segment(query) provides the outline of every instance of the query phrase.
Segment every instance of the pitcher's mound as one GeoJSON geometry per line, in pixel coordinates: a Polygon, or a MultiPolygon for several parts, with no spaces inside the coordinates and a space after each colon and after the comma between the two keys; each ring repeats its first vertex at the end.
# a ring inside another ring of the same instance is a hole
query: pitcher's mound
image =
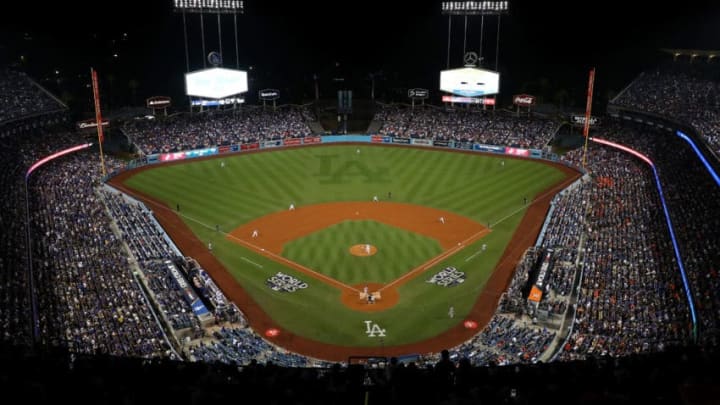
{"type": "Polygon", "coordinates": [[[350,247],[349,251],[352,255],[359,256],[371,256],[376,254],[378,249],[375,246],[367,244],[357,244],[350,247]]]}

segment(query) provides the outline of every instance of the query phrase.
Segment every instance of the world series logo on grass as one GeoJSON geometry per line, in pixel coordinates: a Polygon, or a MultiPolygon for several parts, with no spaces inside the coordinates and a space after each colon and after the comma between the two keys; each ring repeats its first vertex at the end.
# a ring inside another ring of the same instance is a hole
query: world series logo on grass
{"type": "Polygon", "coordinates": [[[266,280],[266,284],[270,288],[275,291],[286,292],[294,292],[300,289],[305,289],[308,287],[307,283],[292,276],[286,274],[279,272],[266,280]]]}
{"type": "Polygon", "coordinates": [[[465,273],[452,266],[445,268],[441,271],[430,278],[425,282],[429,283],[444,287],[451,287],[459,284],[465,282],[465,273]]]}

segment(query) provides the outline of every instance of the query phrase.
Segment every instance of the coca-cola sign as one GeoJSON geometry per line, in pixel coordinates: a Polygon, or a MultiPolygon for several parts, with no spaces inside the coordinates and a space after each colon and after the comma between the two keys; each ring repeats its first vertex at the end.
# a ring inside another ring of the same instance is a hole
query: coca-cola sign
{"type": "Polygon", "coordinates": [[[520,94],[518,95],[514,95],[513,100],[513,104],[520,106],[530,106],[535,105],[537,99],[533,96],[525,94],[520,94]]]}

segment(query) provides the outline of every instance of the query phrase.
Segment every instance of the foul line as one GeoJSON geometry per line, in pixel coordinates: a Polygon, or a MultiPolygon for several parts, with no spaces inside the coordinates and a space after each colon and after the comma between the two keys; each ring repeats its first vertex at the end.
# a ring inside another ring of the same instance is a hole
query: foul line
{"type": "Polygon", "coordinates": [[[260,268],[263,268],[263,266],[255,262],[244,257],[239,257],[243,260],[256,266],[260,268]]]}
{"type": "MultiPolygon", "coordinates": [[[[317,272],[300,264],[278,255],[258,246],[241,239],[229,233],[221,231],[219,233],[224,235],[228,238],[232,239],[237,243],[249,248],[258,253],[289,266],[321,281],[325,281],[328,284],[342,290],[345,289],[359,294],[360,290],[325,275],[317,272]]],[[[173,210],[167,206],[151,200],[142,197],[122,186],[122,189],[118,188],[118,190],[134,197],[146,204],[150,204],[172,213],[180,217],[185,218],[214,231],[215,227],[191,217],[173,210]]]]}
{"type": "Polygon", "coordinates": [[[464,240],[458,245],[444,252],[406,273],[389,283],[378,289],[379,292],[385,289],[395,285],[401,284],[410,280],[434,265],[457,252],[465,247],[465,245],[473,243],[482,237],[491,232],[491,229],[486,228],[481,231],[471,236],[464,240]]]}
{"type": "MultiPolygon", "coordinates": [[[[461,242],[461,244],[450,249],[437,256],[425,263],[387,284],[377,291],[381,291],[392,286],[406,282],[415,277],[429,268],[434,265],[462,249],[468,244],[474,243],[478,239],[491,232],[491,229],[485,229],[461,242]]],[[[513,211],[499,220],[489,225],[496,225],[501,223],[512,217],[524,209],[528,209],[534,204],[552,195],[557,194],[557,189],[563,190],[566,186],[567,181],[542,194],[525,205],[513,211]]],[[[497,268],[504,260],[494,266],[497,268]]],[[[476,253],[470,257],[475,257],[476,253]]]]}
{"type": "Polygon", "coordinates": [[[466,262],[472,259],[478,255],[478,254],[482,253],[483,249],[477,251],[477,252],[470,256],[465,259],[465,263],[466,262]]]}
{"type": "Polygon", "coordinates": [[[360,290],[339,281],[323,274],[315,271],[298,263],[276,254],[270,251],[239,238],[230,233],[224,233],[226,237],[232,239],[237,243],[250,248],[257,252],[278,262],[285,264],[310,276],[326,282],[332,286],[341,289],[345,289],[359,293],[360,290]]]}

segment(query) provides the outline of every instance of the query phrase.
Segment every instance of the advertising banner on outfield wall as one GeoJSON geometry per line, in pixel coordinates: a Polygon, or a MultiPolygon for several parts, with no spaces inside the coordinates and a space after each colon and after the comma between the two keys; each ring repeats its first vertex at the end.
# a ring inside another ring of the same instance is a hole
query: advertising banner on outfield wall
{"type": "Polygon", "coordinates": [[[301,145],[302,143],[302,139],[300,138],[285,138],[284,141],[283,140],[284,145],[288,146],[301,145]]]}
{"type": "Polygon", "coordinates": [[[543,152],[542,150],[532,149],[530,151],[530,156],[534,158],[542,158],[543,152]]]}
{"type": "Polygon", "coordinates": [[[267,140],[262,143],[262,147],[265,148],[270,148],[279,147],[283,144],[281,140],[267,140]]]}
{"type": "Polygon", "coordinates": [[[531,152],[527,149],[510,147],[506,147],[505,149],[505,153],[509,155],[520,156],[529,157],[530,153],[531,152]]]}
{"type": "Polygon", "coordinates": [[[452,147],[452,141],[446,140],[434,140],[433,143],[434,146],[447,147],[452,147]]]}
{"type": "Polygon", "coordinates": [[[218,146],[218,153],[222,154],[223,153],[227,153],[231,151],[231,145],[220,145],[222,146],[218,146]]]}
{"type": "Polygon", "coordinates": [[[473,149],[473,143],[469,142],[461,142],[455,141],[454,143],[454,147],[458,149],[473,149]]]}
{"type": "Polygon", "coordinates": [[[411,144],[416,145],[427,146],[431,146],[433,145],[433,141],[428,139],[420,139],[412,138],[411,140],[411,144]]]}
{"type": "Polygon", "coordinates": [[[318,136],[314,136],[316,137],[306,137],[303,139],[303,143],[306,144],[317,144],[322,142],[322,138],[318,136]]]}
{"type": "Polygon", "coordinates": [[[474,150],[487,152],[498,153],[504,153],[505,151],[505,147],[489,145],[479,144],[474,144],[473,147],[474,150]]]}
{"type": "Polygon", "coordinates": [[[217,154],[217,148],[213,147],[211,148],[207,148],[195,150],[187,151],[186,153],[186,157],[189,158],[194,158],[198,157],[214,155],[217,154]]]}
{"type": "Polygon", "coordinates": [[[252,150],[259,149],[260,145],[256,142],[257,143],[250,143],[242,144],[241,146],[241,150],[252,150]]]}
{"type": "Polygon", "coordinates": [[[372,135],[371,138],[371,142],[374,143],[381,143],[385,142],[385,137],[384,137],[380,135],[372,135]]]}
{"type": "Polygon", "coordinates": [[[393,138],[393,143],[398,144],[410,144],[410,139],[408,138],[400,138],[397,137],[393,138]]]}
{"type": "Polygon", "coordinates": [[[153,154],[146,156],[147,162],[150,163],[155,163],[159,161],[159,155],[157,154],[153,154]]]}
{"type": "Polygon", "coordinates": [[[186,153],[184,152],[177,152],[173,153],[168,153],[160,154],[160,161],[165,162],[169,161],[182,160],[186,158],[186,153]]]}
{"type": "Polygon", "coordinates": [[[231,150],[232,152],[236,152],[240,151],[240,145],[239,145],[233,144],[235,145],[231,145],[231,150]]]}

